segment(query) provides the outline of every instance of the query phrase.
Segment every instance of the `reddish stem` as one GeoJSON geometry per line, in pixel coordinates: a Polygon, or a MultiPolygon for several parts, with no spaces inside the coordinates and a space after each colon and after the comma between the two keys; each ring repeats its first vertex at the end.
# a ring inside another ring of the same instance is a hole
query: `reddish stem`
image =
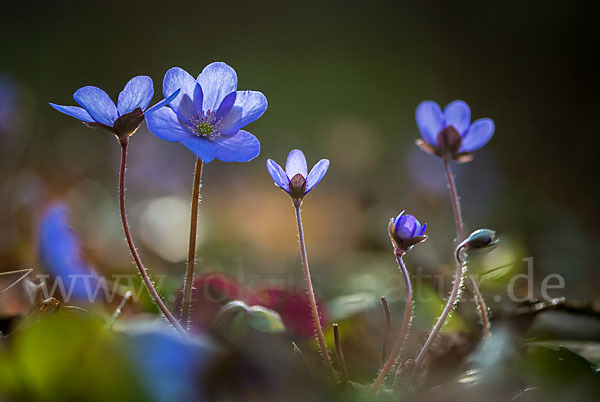
{"type": "Polygon", "coordinates": [[[128,139],[121,140],[121,160],[120,169],[119,192],[121,219],[129,248],[144,282],[151,296],[163,314],[172,325],[181,333],[186,333],[185,329],[181,326],[177,320],[168,309],[160,297],[153,284],[146,270],[136,249],[131,233],[126,214],[125,201],[125,181],[127,154],[128,139]]]}
{"type": "Polygon", "coordinates": [[[191,211],[190,224],[190,231],[188,255],[185,281],[184,284],[184,290],[181,314],[181,323],[184,328],[188,329],[189,314],[191,302],[192,288],[194,272],[197,232],[198,210],[199,209],[201,180],[203,163],[201,159],[197,158],[195,166],[191,211]]]}
{"type": "Polygon", "coordinates": [[[304,270],[304,274],[307,288],[307,292],[313,316],[316,335],[325,365],[332,379],[335,381],[335,373],[326,345],[320,320],[320,315],[316,301],[311,278],[310,271],[308,263],[301,217],[300,203],[294,202],[299,238],[301,257],[304,270]]]}

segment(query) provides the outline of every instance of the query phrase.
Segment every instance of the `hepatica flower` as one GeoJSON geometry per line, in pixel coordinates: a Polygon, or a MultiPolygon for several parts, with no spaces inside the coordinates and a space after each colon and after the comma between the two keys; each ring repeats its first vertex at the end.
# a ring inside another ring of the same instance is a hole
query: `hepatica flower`
{"type": "Polygon", "coordinates": [[[147,110],[154,93],[152,78],[145,76],[136,76],[129,81],[119,95],[116,106],[106,92],[99,88],[92,86],[86,86],[79,89],[74,93],[73,98],[82,107],[72,106],[64,106],[50,103],[50,106],[60,112],[76,118],[89,127],[101,129],[115,135],[120,139],[124,139],[133,134],[147,115],[167,104],[178,94],[177,87],[161,101],[147,110]]]}
{"type": "Polygon", "coordinates": [[[482,118],[471,123],[471,114],[469,106],[464,101],[456,100],[447,105],[443,111],[435,101],[424,101],[417,107],[416,114],[417,124],[424,140],[417,140],[417,144],[426,152],[442,157],[448,160],[469,161],[472,157],[472,152],[484,146],[491,138],[495,130],[494,122],[488,118],[482,118]]]}
{"type": "Polygon", "coordinates": [[[147,123],[149,130],[158,137],[164,140],[183,144],[193,152],[204,162],[209,162],[216,158],[225,162],[246,162],[256,157],[260,152],[260,144],[256,137],[242,128],[258,119],[267,110],[267,99],[260,91],[237,91],[237,75],[234,69],[222,62],[215,62],[206,66],[196,79],[179,67],[172,68],[164,75],[163,90],[166,95],[181,87],[181,93],[168,106],[160,109],[148,116],[147,123]]]}
{"type": "Polygon", "coordinates": [[[308,173],[306,158],[302,151],[298,150],[292,150],[287,157],[285,172],[281,166],[271,159],[267,159],[267,170],[275,182],[276,185],[288,193],[294,201],[299,201],[320,182],[326,173],[330,164],[330,160],[324,159],[320,160],[308,173]]]}
{"type": "Polygon", "coordinates": [[[99,278],[92,268],[83,258],[80,244],[75,232],[70,228],[67,206],[61,203],[57,203],[48,208],[44,213],[39,224],[39,242],[41,263],[46,271],[52,275],[57,282],[55,289],[64,289],[63,299],[68,302],[70,298],[81,300],[91,298],[90,291],[94,292],[98,285],[99,278]]]}
{"type": "Polygon", "coordinates": [[[422,225],[413,215],[407,214],[406,215],[403,210],[396,218],[391,219],[388,229],[389,231],[390,237],[397,251],[403,254],[417,244],[426,240],[427,236],[425,233],[427,226],[427,224],[422,225]]]}

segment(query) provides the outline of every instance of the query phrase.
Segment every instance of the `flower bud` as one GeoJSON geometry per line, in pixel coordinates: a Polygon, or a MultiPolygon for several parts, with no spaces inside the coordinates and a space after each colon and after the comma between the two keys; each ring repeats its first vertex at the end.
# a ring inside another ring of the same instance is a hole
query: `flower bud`
{"type": "Polygon", "coordinates": [[[495,238],[495,231],[490,229],[477,229],[468,236],[464,243],[464,246],[473,249],[477,249],[489,247],[495,245],[499,240],[495,238]]]}

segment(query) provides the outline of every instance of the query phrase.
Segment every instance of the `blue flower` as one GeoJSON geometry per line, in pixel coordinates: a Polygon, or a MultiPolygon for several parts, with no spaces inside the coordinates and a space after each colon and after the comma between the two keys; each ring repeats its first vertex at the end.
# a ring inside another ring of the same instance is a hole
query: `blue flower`
{"type": "Polygon", "coordinates": [[[56,280],[54,288],[63,292],[62,297],[67,302],[71,299],[92,301],[92,293],[97,289],[99,277],[89,265],[84,261],[79,241],[76,235],[69,226],[69,219],[67,206],[61,203],[56,203],[45,211],[39,224],[39,235],[40,257],[43,266],[56,280]]]}
{"type": "Polygon", "coordinates": [[[163,93],[171,93],[174,89],[181,88],[181,93],[170,103],[170,107],[161,108],[148,117],[147,126],[152,133],[165,141],[182,143],[203,161],[208,162],[217,159],[226,162],[248,162],[260,154],[260,144],[256,137],[242,128],[258,119],[267,109],[267,98],[259,91],[237,91],[237,75],[234,69],[222,62],[215,62],[206,66],[196,79],[179,67],[171,68],[165,75],[163,85],[163,93]]]}
{"type": "Polygon", "coordinates": [[[128,352],[139,373],[141,383],[148,391],[150,400],[158,402],[169,401],[206,401],[205,390],[199,380],[207,369],[215,354],[214,347],[204,338],[192,338],[175,333],[169,328],[155,328],[137,328],[132,329],[129,345],[128,352]]]}
{"type": "Polygon", "coordinates": [[[60,112],[76,118],[89,127],[98,128],[116,135],[120,139],[124,139],[133,134],[147,115],[167,104],[179,94],[177,87],[163,100],[146,111],[154,94],[152,78],[145,76],[136,76],[129,81],[119,95],[117,105],[112,101],[106,92],[99,88],[92,86],[82,87],[74,93],[73,98],[82,107],[70,106],[65,106],[49,103],[51,107],[60,112]]]}
{"type": "Polygon", "coordinates": [[[482,118],[471,123],[471,114],[469,106],[463,101],[457,100],[447,105],[443,112],[438,104],[433,101],[425,101],[418,105],[416,112],[416,121],[424,140],[418,140],[417,144],[427,152],[448,159],[455,159],[461,161],[469,161],[472,157],[472,152],[484,146],[491,138],[495,130],[494,122],[488,118],[482,118]]]}
{"type": "Polygon", "coordinates": [[[403,210],[396,218],[391,219],[389,226],[389,232],[392,242],[397,250],[402,254],[407,251],[415,245],[427,239],[425,233],[427,226],[427,224],[422,225],[413,215],[407,214],[406,215],[403,210]]]}
{"type": "Polygon", "coordinates": [[[308,173],[306,158],[302,151],[296,149],[291,151],[287,158],[285,171],[274,161],[270,159],[267,160],[267,170],[275,182],[276,185],[288,193],[295,200],[300,200],[320,182],[326,173],[330,164],[330,160],[324,159],[320,160],[308,173]]]}

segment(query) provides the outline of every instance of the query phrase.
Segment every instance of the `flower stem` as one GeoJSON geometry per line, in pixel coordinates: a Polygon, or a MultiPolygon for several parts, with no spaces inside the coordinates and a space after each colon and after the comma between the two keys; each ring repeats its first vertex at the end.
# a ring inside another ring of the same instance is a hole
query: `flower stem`
{"type": "Polygon", "coordinates": [[[121,140],[121,160],[120,171],[119,188],[120,210],[123,227],[129,248],[144,282],[151,296],[161,311],[170,323],[181,333],[185,333],[186,331],[168,309],[160,297],[153,284],[146,270],[136,249],[131,233],[126,214],[125,203],[125,180],[127,156],[128,139],[121,140]]]}
{"type": "Polygon", "coordinates": [[[320,316],[315,297],[308,263],[302,223],[300,206],[301,202],[294,202],[299,238],[300,250],[309,301],[312,311],[314,322],[316,335],[325,365],[332,379],[335,381],[335,374],[331,360],[326,345],[320,320],[320,316]]]}
{"type": "Polygon", "coordinates": [[[383,368],[388,356],[388,351],[389,333],[391,325],[391,316],[389,306],[386,297],[382,295],[381,302],[383,307],[385,320],[384,332],[383,336],[381,357],[380,368],[383,368]]]}
{"type": "Polygon", "coordinates": [[[451,293],[444,309],[429,335],[423,347],[415,360],[413,368],[409,378],[412,378],[417,371],[433,342],[444,325],[451,312],[457,304],[461,296],[464,279],[466,272],[466,265],[460,257],[460,252],[464,246],[464,243],[460,243],[455,252],[456,266],[456,275],[451,293]]]}
{"type": "Polygon", "coordinates": [[[188,329],[189,314],[191,302],[195,260],[197,233],[198,209],[199,209],[200,193],[202,170],[203,163],[201,159],[197,157],[195,167],[192,196],[191,214],[190,221],[190,231],[188,255],[185,281],[184,284],[184,290],[181,314],[181,323],[184,328],[188,329]]]}
{"type": "MultiPolygon", "coordinates": [[[[464,231],[464,224],[462,216],[460,201],[457,191],[454,176],[451,170],[450,165],[448,160],[444,159],[444,166],[449,188],[452,206],[454,212],[457,236],[457,242],[459,243],[464,240],[465,236],[464,231]]],[[[478,306],[477,310],[480,316],[483,327],[484,338],[488,338],[490,331],[490,321],[488,316],[487,307],[476,280],[469,278],[469,284],[478,306]]]]}
{"type": "Polygon", "coordinates": [[[343,382],[346,383],[349,381],[348,371],[347,368],[343,352],[341,345],[339,333],[339,327],[337,323],[333,323],[334,342],[336,355],[343,375],[343,382]]]}
{"type": "Polygon", "coordinates": [[[457,191],[453,173],[452,172],[448,160],[444,159],[444,166],[449,189],[450,193],[451,201],[454,213],[458,242],[461,242],[464,238],[464,226],[459,198],[457,191]]]}
{"type": "Polygon", "coordinates": [[[468,279],[472,290],[475,297],[475,301],[478,307],[477,309],[479,313],[482,322],[483,334],[483,338],[486,339],[490,336],[490,327],[491,327],[489,319],[487,306],[483,297],[479,289],[477,282],[471,275],[468,279]]]}
{"type": "Polygon", "coordinates": [[[386,362],[383,366],[373,385],[373,391],[376,391],[382,383],[394,364],[400,353],[406,339],[412,320],[413,297],[412,296],[412,287],[409,274],[402,257],[402,253],[396,250],[396,259],[404,279],[406,290],[405,312],[401,329],[396,343],[386,362]]]}

